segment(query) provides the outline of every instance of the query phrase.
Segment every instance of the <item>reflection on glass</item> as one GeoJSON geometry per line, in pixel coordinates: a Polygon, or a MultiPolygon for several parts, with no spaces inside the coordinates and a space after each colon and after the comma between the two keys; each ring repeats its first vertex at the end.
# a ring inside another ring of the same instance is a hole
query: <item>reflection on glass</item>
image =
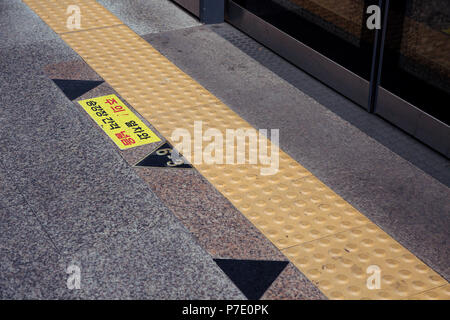
{"type": "Polygon", "coordinates": [[[280,1],[274,1],[276,2],[289,4],[292,10],[296,9],[302,17],[320,26],[331,33],[332,33],[359,46],[360,42],[361,31],[363,24],[364,1],[344,0],[302,0],[280,1]]]}
{"type": "MultiPolygon", "coordinates": [[[[390,0],[381,84],[382,87],[447,124],[450,124],[450,0],[390,0]]],[[[366,10],[369,5],[380,4],[377,0],[231,0],[310,47],[365,79],[369,81],[372,64],[373,47],[375,31],[367,29],[366,22],[368,17],[366,10]]]]}

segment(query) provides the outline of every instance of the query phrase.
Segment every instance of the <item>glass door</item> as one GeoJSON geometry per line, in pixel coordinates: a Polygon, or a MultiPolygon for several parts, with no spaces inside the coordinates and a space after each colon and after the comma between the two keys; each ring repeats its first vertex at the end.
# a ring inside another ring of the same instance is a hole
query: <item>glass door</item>
{"type": "Polygon", "coordinates": [[[450,2],[446,0],[391,0],[389,6],[389,12],[385,45],[383,67],[381,75],[381,87],[444,123],[450,126],[450,2]]]}
{"type": "Polygon", "coordinates": [[[361,105],[368,109],[369,86],[374,45],[375,31],[366,27],[367,16],[366,7],[379,1],[363,0],[229,0],[228,17],[229,21],[301,68],[361,105]],[[256,30],[258,26],[265,31],[259,35],[256,30]],[[239,8],[252,14],[239,13],[239,8]],[[267,24],[263,26],[255,17],[267,24]]]}
{"type": "Polygon", "coordinates": [[[172,0],[176,3],[188,11],[192,14],[197,17],[200,17],[200,1],[202,0],[172,0]]]}

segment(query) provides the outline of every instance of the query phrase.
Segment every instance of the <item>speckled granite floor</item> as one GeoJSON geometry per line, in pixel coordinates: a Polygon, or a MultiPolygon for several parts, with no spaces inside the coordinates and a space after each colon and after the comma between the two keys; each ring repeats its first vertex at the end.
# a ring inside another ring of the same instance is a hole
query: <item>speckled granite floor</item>
{"type": "MultiPolygon", "coordinates": [[[[1,92],[0,126],[4,129],[3,142],[0,146],[0,188],[1,239],[0,299],[242,299],[247,297],[218,266],[212,258],[247,259],[264,266],[270,261],[287,263],[286,258],[193,168],[188,170],[133,167],[137,162],[157,148],[162,142],[122,151],[118,150],[84,112],[75,101],[117,93],[68,47],[21,1],[1,2],[1,22],[7,25],[8,40],[0,45],[1,92]],[[81,290],[68,290],[66,268],[72,264],[81,266],[81,290]],[[83,80],[75,92],[64,92],[59,88],[61,80],[83,80]],[[84,93],[79,95],[88,81],[97,81],[84,93]]],[[[323,295],[293,265],[284,266],[279,270],[266,269],[270,280],[260,293],[262,299],[325,299],[323,295]]],[[[178,23],[169,24],[165,21],[148,25],[138,23],[147,17],[145,13],[136,14],[136,9],[126,12],[129,24],[140,33],[157,32],[198,25],[196,21],[172,4],[158,3],[154,9],[179,15],[178,23]]],[[[121,4],[104,2],[111,7],[121,11],[121,4]]],[[[246,284],[246,289],[252,291],[251,284],[246,284]]]]}
{"type": "MultiPolygon", "coordinates": [[[[194,169],[135,167],[136,163],[164,142],[155,143],[123,151],[119,150],[78,105],[75,101],[116,93],[107,82],[101,83],[71,101],[51,79],[104,81],[20,0],[0,2],[0,22],[6,41],[0,41],[0,126],[2,130],[0,149],[0,298],[93,299],[245,299],[246,288],[238,288],[235,279],[230,279],[213,259],[227,259],[260,261],[262,267],[278,261],[284,266],[281,270],[263,269],[273,279],[260,299],[327,299],[299,270],[285,260],[287,259],[207,181],[194,169]],[[68,290],[66,267],[71,264],[80,265],[82,274],[81,290],[68,290]]],[[[283,128],[281,146],[353,205],[379,225],[448,280],[449,189],[318,103],[231,43],[233,39],[246,37],[228,25],[200,26],[196,20],[168,1],[98,0],[108,9],[257,128],[283,128]],[[389,179],[379,178],[387,169],[390,173],[389,179]],[[365,150],[356,159],[353,149],[365,150]],[[330,129],[326,132],[317,127],[317,122],[330,129]],[[330,158],[322,158],[324,147],[330,158]]],[[[355,106],[298,70],[306,91],[326,101],[335,99],[351,108],[355,106]]],[[[156,133],[151,123],[141,118],[156,133]]]]}

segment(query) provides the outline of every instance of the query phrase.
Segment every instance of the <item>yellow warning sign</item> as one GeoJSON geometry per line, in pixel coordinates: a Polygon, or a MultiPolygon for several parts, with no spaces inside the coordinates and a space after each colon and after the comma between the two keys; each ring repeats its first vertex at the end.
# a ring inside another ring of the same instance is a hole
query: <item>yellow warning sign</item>
{"type": "Polygon", "coordinates": [[[115,94],[78,101],[83,108],[115,143],[122,150],[155,142],[161,141],[159,137],[146,126],[115,94]]]}

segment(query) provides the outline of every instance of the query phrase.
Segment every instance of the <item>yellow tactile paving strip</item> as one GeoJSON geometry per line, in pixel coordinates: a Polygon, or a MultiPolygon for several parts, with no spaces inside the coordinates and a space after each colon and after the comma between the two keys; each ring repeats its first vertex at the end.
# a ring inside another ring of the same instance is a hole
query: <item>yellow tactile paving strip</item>
{"type": "MultiPolygon", "coordinates": [[[[441,277],[384,232],[285,153],[279,150],[279,171],[273,175],[260,175],[260,169],[265,166],[260,164],[220,165],[193,164],[197,169],[226,197],[311,280],[331,299],[400,299],[420,297],[448,299],[448,282],[441,277]],[[367,277],[366,270],[369,265],[378,265],[381,270],[381,289],[369,290],[366,285],[367,277]]],[[[94,21],[81,32],[64,33],[61,29],[61,23],[49,23],[78,54],[123,97],[170,141],[173,130],[180,128],[188,130],[194,137],[194,121],[202,121],[204,133],[208,128],[216,128],[224,134],[226,129],[252,129],[250,125],[195,81],[180,70],[146,42],[126,26],[121,25],[98,29],[105,26],[105,21],[94,21]]],[[[40,15],[45,4],[61,21],[66,9],[59,3],[83,4],[83,14],[94,17],[111,16],[93,0],[48,1],[42,0],[25,0],[40,15]]]]}
{"type": "Polygon", "coordinates": [[[61,33],[84,30],[104,27],[122,24],[122,21],[115,16],[101,5],[93,0],[26,0],[25,3],[35,12],[57,33],[61,33]],[[67,22],[70,15],[67,12],[67,8],[72,5],[75,5],[79,7],[81,15],[81,20],[80,29],[71,30],[67,28],[67,22]]]}
{"type": "Polygon", "coordinates": [[[413,292],[422,292],[430,288],[440,286],[446,282],[433,271],[374,224],[370,223],[364,226],[284,250],[289,259],[304,272],[307,277],[317,284],[322,291],[327,293],[330,298],[364,298],[395,299],[406,298],[413,292]],[[379,267],[381,271],[381,290],[369,290],[365,284],[367,277],[366,270],[371,264],[379,267]]]}

